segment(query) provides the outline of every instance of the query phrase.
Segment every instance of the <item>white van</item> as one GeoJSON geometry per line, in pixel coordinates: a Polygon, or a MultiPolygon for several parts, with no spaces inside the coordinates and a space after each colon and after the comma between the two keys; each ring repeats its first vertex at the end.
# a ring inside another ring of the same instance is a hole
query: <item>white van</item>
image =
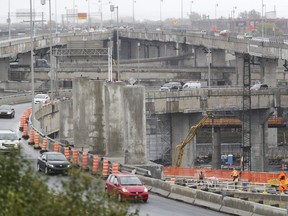
{"type": "Polygon", "coordinates": [[[201,88],[201,83],[199,82],[188,82],[183,85],[183,89],[190,89],[201,88]]]}

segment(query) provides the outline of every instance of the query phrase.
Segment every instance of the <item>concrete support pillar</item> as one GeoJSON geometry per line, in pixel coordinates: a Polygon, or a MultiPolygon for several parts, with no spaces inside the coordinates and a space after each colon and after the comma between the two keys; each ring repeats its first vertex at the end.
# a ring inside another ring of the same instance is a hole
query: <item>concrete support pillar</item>
{"type": "Polygon", "coordinates": [[[71,139],[72,136],[73,138],[73,101],[71,100],[62,100],[64,101],[60,101],[58,106],[59,106],[60,125],[59,130],[59,135],[60,139],[66,139],[64,140],[71,139]]]}
{"type": "MultiPolygon", "coordinates": [[[[110,157],[124,157],[124,142],[125,144],[124,135],[124,115],[125,111],[123,109],[123,86],[126,84],[123,82],[117,82],[115,83],[106,83],[105,88],[105,105],[106,109],[101,111],[107,113],[105,114],[106,130],[107,137],[106,150],[106,155],[110,157]]],[[[97,125],[98,129],[99,129],[99,124],[97,125]]],[[[100,115],[100,113],[97,114],[100,115]]],[[[138,96],[133,96],[136,97],[138,96]]],[[[100,123],[102,122],[97,122],[100,123]]]]}
{"type": "Polygon", "coordinates": [[[252,145],[251,152],[251,167],[253,171],[260,172],[267,171],[268,165],[268,158],[266,155],[268,151],[268,125],[267,121],[263,124],[261,124],[263,120],[263,115],[265,115],[265,111],[261,112],[262,111],[253,111],[252,113],[251,126],[251,147],[252,145]]]}
{"type": "Polygon", "coordinates": [[[133,43],[127,40],[121,40],[119,53],[120,57],[120,61],[125,59],[131,59],[132,57],[131,53],[133,49],[132,48],[131,43],[133,43]]]}
{"type": "Polygon", "coordinates": [[[208,72],[207,58],[206,56],[207,54],[203,48],[204,47],[195,47],[195,67],[206,67],[207,65],[207,70],[208,72]]]}
{"type": "Polygon", "coordinates": [[[10,58],[0,58],[0,81],[8,81],[9,77],[8,75],[10,66],[9,59],[10,58]]]}
{"type": "Polygon", "coordinates": [[[31,63],[31,56],[30,52],[26,52],[28,53],[24,53],[18,54],[19,62],[19,64],[24,65],[30,65],[31,63]]]}
{"type": "Polygon", "coordinates": [[[149,46],[148,49],[149,55],[148,53],[150,59],[151,58],[155,58],[160,57],[159,54],[160,56],[159,47],[160,46],[149,46]]]}
{"type": "Polygon", "coordinates": [[[125,164],[134,164],[132,165],[141,164],[145,164],[147,161],[147,155],[146,132],[146,121],[145,110],[146,112],[145,103],[145,88],[142,86],[126,86],[123,88],[123,92],[124,116],[124,124],[123,124],[125,135],[124,147],[125,153],[124,160],[125,164]]]}
{"type": "Polygon", "coordinates": [[[261,71],[260,74],[260,82],[263,83],[267,84],[268,86],[275,87],[277,86],[277,76],[276,72],[278,64],[278,59],[270,59],[262,58],[260,62],[260,67],[261,71]]]}
{"type": "Polygon", "coordinates": [[[278,145],[278,137],[277,132],[278,134],[278,128],[268,128],[268,140],[269,148],[274,148],[272,147],[276,148],[278,145]]]}
{"type": "MultiPolygon", "coordinates": [[[[201,119],[203,115],[195,114],[190,114],[176,113],[171,115],[171,131],[172,153],[172,158],[174,159],[173,163],[175,163],[172,165],[176,165],[177,157],[178,157],[178,153],[176,150],[176,146],[182,143],[183,141],[187,136],[192,126],[197,124],[201,119]]],[[[186,145],[185,148],[182,161],[182,167],[194,167],[195,165],[195,160],[197,156],[196,153],[196,135],[191,141],[191,142],[186,145]]]]}
{"type": "Polygon", "coordinates": [[[90,109],[90,101],[92,97],[89,85],[89,79],[86,77],[81,77],[73,79],[72,99],[73,97],[73,114],[74,142],[74,146],[77,148],[89,148],[89,127],[91,115],[89,115],[91,110],[90,109]]]}
{"type": "Polygon", "coordinates": [[[212,66],[215,67],[224,67],[226,66],[225,55],[226,55],[225,50],[219,49],[212,49],[212,53],[211,51],[212,57],[212,66]]]}
{"type": "Polygon", "coordinates": [[[88,102],[88,110],[86,110],[86,117],[88,118],[89,122],[87,126],[88,136],[89,149],[95,153],[99,155],[105,155],[107,148],[107,134],[106,127],[107,123],[105,118],[107,114],[105,99],[105,86],[106,82],[102,80],[89,80],[89,86],[86,86],[86,89],[89,88],[89,97],[87,98],[88,102]]]}
{"type": "Polygon", "coordinates": [[[243,86],[243,75],[244,65],[244,61],[243,54],[237,53],[235,53],[236,58],[235,73],[235,77],[231,76],[232,84],[232,86],[243,86]]]}
{"type": "Polygon", "coordinates": [[[213,148],[212,161],[212,168],[215,169],[221,169],[221,128],[215,127],[217,128],[212,128],[212,144],[213,148]]]}

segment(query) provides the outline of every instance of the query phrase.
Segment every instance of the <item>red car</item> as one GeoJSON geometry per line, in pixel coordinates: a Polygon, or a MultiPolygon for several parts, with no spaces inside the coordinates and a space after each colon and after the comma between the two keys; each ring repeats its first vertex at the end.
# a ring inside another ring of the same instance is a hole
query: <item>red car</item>
{"type": "Polygon", "coordinates": [[[105,189],[109,194],[113,194],[117,197],[118,201],[126,200],[142,200],[147,203],[148,197],[148,190],[142,182],[137,176],[133,174],[128,174],[120,173],[118,174],[111,174],[106,181],[105,185],[105,189]]]}

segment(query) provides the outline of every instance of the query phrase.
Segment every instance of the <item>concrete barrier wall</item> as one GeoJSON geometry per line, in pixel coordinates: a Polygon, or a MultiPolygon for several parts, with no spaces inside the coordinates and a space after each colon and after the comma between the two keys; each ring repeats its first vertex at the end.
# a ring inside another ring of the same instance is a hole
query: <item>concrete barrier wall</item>
{"type": "Polygon", "coordinates": [[[139,176],[142,181],[149,187],[151,188],[151,192],[167,197],[171,199],[183,201],[183,202],[205,207],[213,210],[235,215],[248,216],[287,216],[286,209],[279,208],[261,204],[255,203],[250,201],[246,201],[236,198],[234,198],[213,193],[194,189],[189,188],[177,185],[170,185],[170,182],[165,182],[165,181],[142,176],[139,176]]]}

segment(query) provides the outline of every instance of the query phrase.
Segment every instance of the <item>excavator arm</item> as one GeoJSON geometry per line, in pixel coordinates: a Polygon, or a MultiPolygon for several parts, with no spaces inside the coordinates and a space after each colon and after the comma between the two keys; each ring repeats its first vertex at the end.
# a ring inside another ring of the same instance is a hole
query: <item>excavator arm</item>
{"type": "Polygon", "coordinates": [[[176,167],[181,167],[183,158],[184,151],[186,146],[195,136],[199,128],[201,128],[204,124],[207,119],[213,117],[212,113],[208,112],[206,116],[205,116],[195,125],[191,126],[191,129],[190,127],[189,132],[185,139],[181,143],[176,146],[176,154],[178,155],[177,158],[176,163],[176,167]]]}

